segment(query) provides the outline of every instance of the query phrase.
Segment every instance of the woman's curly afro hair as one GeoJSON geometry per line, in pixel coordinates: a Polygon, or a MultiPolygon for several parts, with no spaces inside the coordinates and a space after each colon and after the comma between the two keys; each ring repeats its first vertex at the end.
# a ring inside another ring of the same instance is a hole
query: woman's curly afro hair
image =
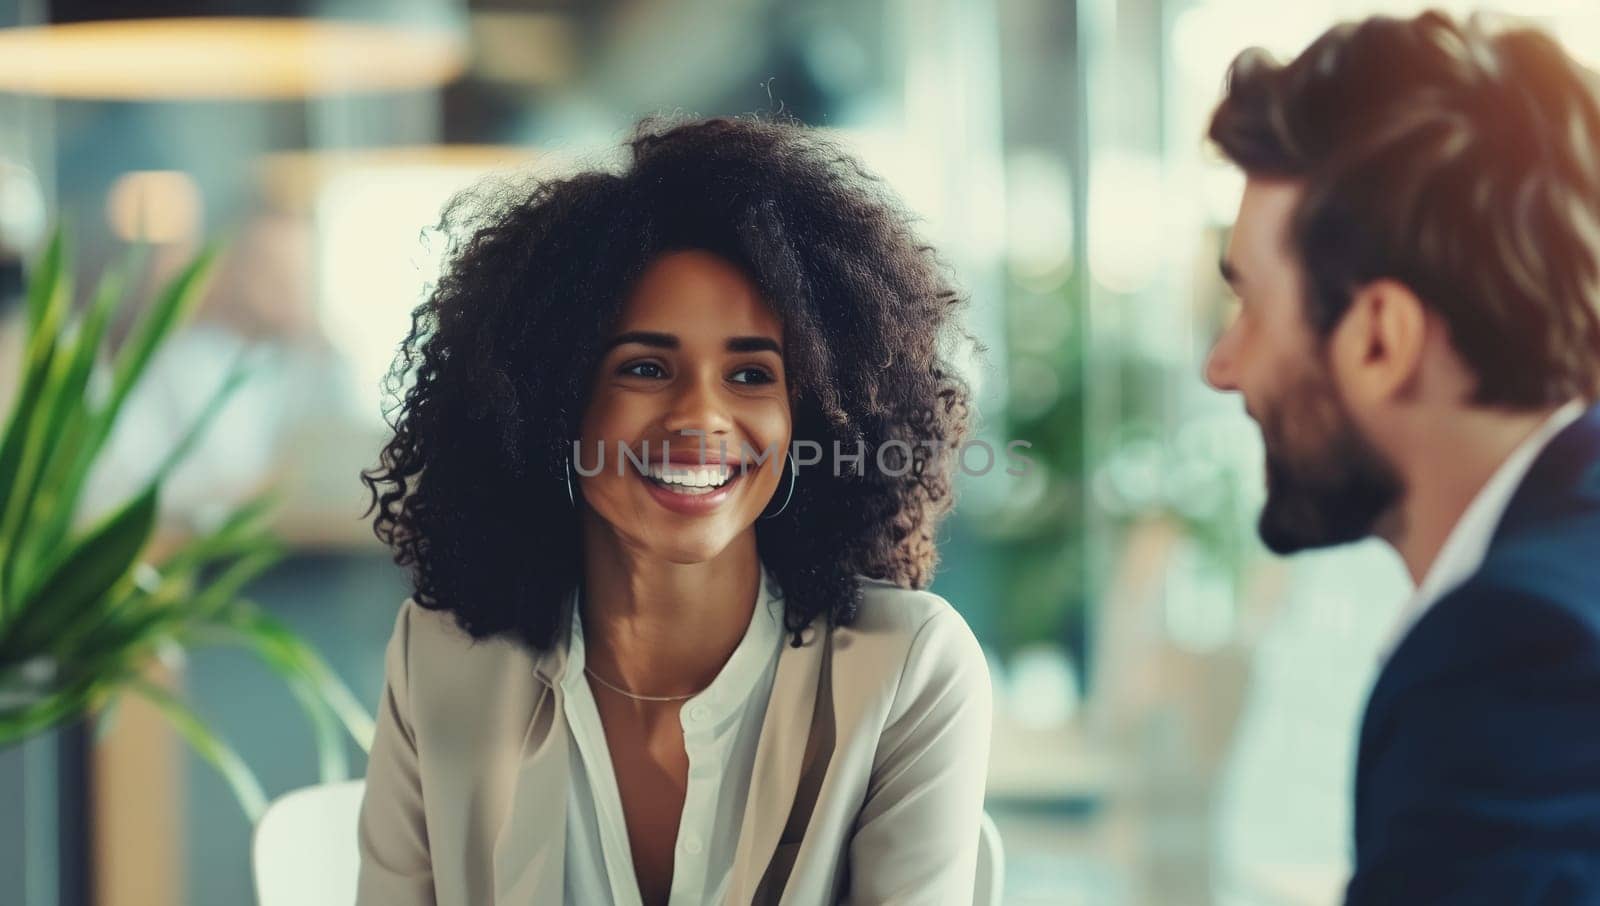
{"type": "Polygon", "coordinates": [[[783,321],[794,440],[818,443],[828,467],[801,470],[789,505],[777,518],[757,522],[758,551],[781,591],[793,644],[819,614],[836,626],[853,622],[860,599],[858,575],[916,588],[928,585],[937,561],[935,529],[952,504],[951,467],[970,426],[970,390],[949,362],[959,342],[978,354],[984,350],[958,323],[964,298],[879,182],[819,133],[797,124],[753,117],[682,121],[645,120],[634,132],[621,173],[596,170],[522,186],[486,185],[453,199],[438,228],[450,238],[442,276],[419,307],[386,382],[393,432],[376,468],[363,470],[376,534],[410,573],[417,605],[447,612],[475,639],[506,632],[541,650],[554,642],[563,600],[581,579],[583,562],[577,516],[566,495],[566,465],[602,345],[632,284],[653,259],[673,249],[709,250],[741,268],[783,321]],[[864,450],[861,468],[833,467],[835,444],[844,455],[864,450]],[[886,469],[877,468],[877,451],[890,443],[886,469]]]}

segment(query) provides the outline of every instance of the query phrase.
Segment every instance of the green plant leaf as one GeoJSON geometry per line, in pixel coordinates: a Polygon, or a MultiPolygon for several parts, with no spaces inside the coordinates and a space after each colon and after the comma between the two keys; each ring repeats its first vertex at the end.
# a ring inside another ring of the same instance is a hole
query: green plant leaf
{"type": "Polygon", "coordinates": [[[171,637],[183,627],[187,615],[175,606],[154,604],[141,607],[134,597],[119,606],[107,607],[68,628],[60,637],[52,640],[52,650],[59,658],[96,675],[108,675],[137,663],[154,653],[162,640],[171,637]]]}
{"type": "Polygon", "coordinates": [[[154,484],[107,517],[80,542],[73,546],[42,574],[46,577],[24,597],[19,610],[6,626],[0,641],[0,663],[33,654],[95,607],[117,583],[129,576],[138,555],[154,530],[160,488],[154,484]]]}
{"type": "Polygon", "coordinates": [[[228,624],[272,643],[290,658],[313,684],[317,692],[343,724],[346,730],[363,750],[370,752],[375,729],[374,718],[338,675],[314,649],[273,616],[248,602],[240,602],[244,605],[228,613],[228,624]]]}
{"type": "Polygon", "coordinates": [[[247,817],[253,824],[265,812],[267,798],[258,780],[237,752],[209,728],[187,705],[164,689],[135,676],[127,682],[128,688],[157,707],[171,724],[198,754],[215,768],[229,785],[247,817]]]}
{"type": "Polygon", "coordinates": [[[320,780],[325,783],[347,779],[349,775],[348,757],[343,742],[338,721],[324,694],[306,669],[297,651],[287,647],[271,634],[236,625],[205,627],[211,632],[219,633],[219,640],[250,649],[270,669],[277,673],[289,688],[310,722],[318,751],[320,780]]]}
{"type": "Polygon", "coordinates": [[[70,305],[70,283],[64,235],[58,230],[30,279],[28,291],[29,331],[24,369],[17,396],[0,441],[0,618],[15,604],[15,574],[21,559],[15,555],[17,536],[33,495],[36,475],[43,466],[43,426],[53,399],[50,378],[58,352],[62,322],[70,305]]]}
{"type": "Polygon", "coordinates": [[[276,539],[258,532],[236,536],[225,549],[213,544],[213,536],[206,536],[185,545],[159,570],[139,566],[150,578],[128,583],[109,595],[97,613],[77,622],[56,640],[56,650],[61,657],[88,658],[115,655],[125,648],[144,650],[159,639],[218,619],[210,612],[225,606],[240,586],[282,557],[282,544],[276,539]],[[213,585],[227,575],[226,584],[211,593],[220,604],[199,597],[204,591],[197,591],[201,567],[226,559],[234,560],[213,579],[213,585]],[[209,552],[206,557],[195,557],[192,550],[200,547],[209,552]]]}
{"type": "Polygon", "coordinates": [[[198,302],[218,257],[219,246],[212,242],[159,292],[156,300],[136,325],[131,335],[116,356],[110,402],[107,408],[114,414],[141,377],[156,352],[174,328],[184,321],[198,302]]]}
{"type": "Polygon", "coordinates": [[[71,321],[72,297],[65,230],[58,230],[34,271],[28,289],[28,340],[17,400],[0,436],[0,746],[99,708],[97,736],[111,728],[124,693],[137,694],[153,703],[188,743],[222,774],[252,821],[262,813],[268,800],[246,763],[178,697],[143,678],[138,670],[164,646],[220,633],[249,648],[282,678],[312,723],[323,778],[347,777],[350,764],[340,728],[370,750],[373,718],[319,655],[274,618],[238,596],[244,587],[282,557],[282,545],[267,532],[268,513],[279,497],[269,490],[234,510],[220,526],[183,546],[158,569],[138,560],[155,529],[161,485],[251,373],[244,351],[140,492],[81,533],[74,523],[84,485],[129,396],[170,334],[192,312],[221,247],[214,242],[159,293],[102,372],[104,341],[136,262],[135,256],[104,273],[83,316],[71,321]]]}
{"type": "Polygon", "coordinates": [[[237,595],[244,586],[282,559],[284,552],[283,546],[275,541],[263,541],[259,549],[234,561],[227,566],[199,592],[191,596],[185,607],[190,613],[199,618],[210,618],[235,601],[237,595]]]}
{"type": "Polygon", "coordinates": [[[77,496],[67,499],[67,491],[82,485],[67,479],[88,430],[91,414],[88,393],[106,331],[123,296],[129,277],[140,270],[144,248],[136,247],[103,274],[72,348],[70,364],[56,398],[48,427],[45,462],[38,486],[39,501],[30,520],[31,528],[22,535],[24,563],[30,563],[62,542],[70,530],[78,508],[77,496]]]}
{"type": "Polygon", "coordinates": [[[221,382],[211,395],[178,443],[171,449],[158,467],[152,481],[164,481],[170,473],[187,455],[232,395],[251,375],[251,369],[246,361],[249,349],[238,354],[221,382]]]}
{"type": "Polygon", "coordinates": [[[20,558],[14,550],[16,527],[21,521],[31,485],[31,475],[36,464],[34,457],[29,456],[35,446],[30,442],[37,411],[43,398],[44,372],[48,370],[50,359],[56,350],[52,344],[37,367],[30,366],[8,420],[4,436],[0,441],[0,619],[14,608],[13,577],[19,569],[20,558]]]}
{"type": "MultiPolygon", "coordinates": [[[[223,403],[248,375],[242,355],[234,364],[230,371],[184,436],[158,468],[137,500],[158,495],[160,486],[170,471],[191,448],[207,424],[215,415],[223,403]]],[[[262,569],[281,557],[281,551],[268,555],[259,545],[244,558],[253,565],[254,571],[246,571],[239,574],[231,587],[235,591],[262,569]]],[[[207,605],[216,606],[231,592],[225,586],[195,602],[197,606],[207,605]]],[[[51,577],[60,576],[63,569],[73,564],[63,558],[49,568],[51,577]]],[[[127,572],[142,546],[142,542],[130,555],[122,571],[127,572]]],[[[154,509],[152,509],[146,536],[154,529],[154,509]]],[[[0,638],[0,653],[5,651],[5,641],[0,638]]],[[[40,589],[53,591],[48,582],[40,589]]],[[[84,580],[96,575],[90,572],[84,580]]],[[[110,588],[110,581],[103,587],[110,588]]]]}
{"type": "MultiPolygon", "coordinates": [[[[240,354],[210,398],[179,441],[167,454],[147,483],[146,494],[170,477],[171,472],[190,452],[224,405],[250,374],[250,369],[245,364],[245,355],[240,354]]],[[[51,519],[43,529],[39,547],[41,555],[59,544],[59,536],[70,527],[77,504],[78,489],[74,487],[63,487],[58,490],[60,499],[51,519]],[[57,540],[45,543],[54,536],[57,540]]],[[[29,578],[25,569],[19,577],[19,587],[25,587],[29,578]]],[[[81,475],[73,475],[72,480],[80,479],[81,475]]],[[[25,559],[28,546],[22,552],[25,559]]]]}
{"type": "Polygon", "coordinates": [[[263,661],[281,677],[297,700],[311,725],[318,753],[319,779],[321,783],[333,783],[348,779],[350,771],[348,757],[337,721],[325,702],[320,699],[313,685],[291,667],[276,662],[267,653],[262,653],[263,661]]]}
{"type": "Polygon", "coordinates": [[[129,394],[143,374],[153,356],[172,329],[184,319],[197,303],[218,254],[218,244],[212,243],[159,293],[156,301],[135,326],[132,334],[115,357],[111,387],[105,404],[91,416],[71,465],[62,481],[59,497],[69,505],[74,505],[80,496],[91,467],[115,424],[129,394]]]}
{"type": "Polygon", "coordinates": [[[265,531],[265,525],[273,509],[281,503],[282,493],[270,488],[239,505],[215,528],[202,537],[190,541],[169,555],[161,567],[162,572],[181,574],[227,556],[242,555],[258,548],[265,531]]]}
{"type": "Polygon", "coordinates": [[[69,687],[54,691],[36,701],[17,707],[0,707],[0,749],[67,721],[86,707],[94,690],[93,682],[80,682],[69,687]]]}
{"type": "Polygon", "coordinates": [[[26,294],[26,307],[28,332],[30,336],[42,333],[40,329],[51,311],[60,300],[59,293],[65,275],[69,269],[67,263],[70,258],[66,248],[66,230],[63,224],[58,224],[30,280],[26,294]]]}

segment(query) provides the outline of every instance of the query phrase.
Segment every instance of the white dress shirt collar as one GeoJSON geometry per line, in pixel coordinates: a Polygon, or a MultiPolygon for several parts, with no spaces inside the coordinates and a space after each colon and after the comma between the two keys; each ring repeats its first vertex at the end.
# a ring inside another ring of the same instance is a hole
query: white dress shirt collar
{"type": "Polygon", "coordinates": [[[1494,533],[1512,498],[1539,454],[1553,438],[1582,415],[1586,408],[1582,400],[1572,400],[1560,407],[1505,459],[1471,501],[1453,527],[1421,582],[1405,606],[1383,652],[1385,660],[1391,655],[1411,628],[1434,603],[1474,574],[1481,567],[1494,533]]]}
{"type": "MultiPolygon", "coordinates": [[[[706,724],[717,724],[735,712],[754,685],[754,680],[775,656],[783,625],[782,598],[774,594],[775,586],[768,571],[762,565],[754,610],[743,637],[721,670],[707,687],[684,703],[684,712],[699,715],[706,724]]],[[[575,588],[569,598],[570,628],[564,670],[560,682],[564,691],[570,691],[574,684],[582,682],[586,662],[579,593],[575,588]]]]}
{"type": "MultiPolygon", "coordinates": [[[[762,568],[755,604],[744,636],[709,686],[684,701],[679,709],[688,774],[674,851],[670,906],[688,906],[723,901],[735,862],[754,764],[781,649],[783,608],[770,575],[762,568]]],[[[564,877],[566,902],[639,906],[641,900],[619,788],[606,734],[584,672],[585,655],[579,601],[573,593],[566,672],[559,681],[571,740],[564,877]]]]}

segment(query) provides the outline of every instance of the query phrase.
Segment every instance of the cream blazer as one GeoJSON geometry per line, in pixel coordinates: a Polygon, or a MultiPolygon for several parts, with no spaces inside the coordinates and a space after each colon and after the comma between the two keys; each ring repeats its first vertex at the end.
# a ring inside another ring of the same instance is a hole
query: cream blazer
{"type": "MultiPolygon", "coordinates": [[[[801,648],[783,643],[750,782],[750,793],[724,904],[951,904],[971,906],[991,728],[991,684],[984,656],[966,622],[941,596],[862,577],[863,601],[855,625],[828,629],[822,616],[803,632],[801,648]]],[[[359,823],[360,868],[358,906],[535,906],[562,903],[569,744],[560,691],[565,645],[542,653],[502,636],[475,643],[444,613],[423,609],[408,598],[400,609],[386,655],[386,676],[359,823]]]]}

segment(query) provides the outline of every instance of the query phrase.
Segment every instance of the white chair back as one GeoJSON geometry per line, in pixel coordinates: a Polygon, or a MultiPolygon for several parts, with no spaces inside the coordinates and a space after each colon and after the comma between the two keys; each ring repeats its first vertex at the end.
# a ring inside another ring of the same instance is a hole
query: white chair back
{"type": "Polygon", "coordinates": [[[275,799],[258,822],[254,832],[252,859],[258,906],[352,906],[356,899],[359,858],[357,835],[359,812],[365,788],[363,779],[301,788],[275,799]]]}
{"type": "Polygon", "coordinates": [[[991,817],[985,812],[982,816],[979,832],[979,842],[974,900],[974,906],[1001,906],[1004,880],[1004,852],[999,830],[991,817]]]}
{"type": "MultiPolygon", "coordinates": [[[[364,787],[363,779],[306,787],[286,794],[273,801],[255,828],[252,857],[258,906],[349,906],[355,902],[359,861],[356,831],[364,787]]],[[[998,828],[986,812],[980,823],[974,906],[1001,906],[1004,878],[1004,852],[998,828]]]]}

